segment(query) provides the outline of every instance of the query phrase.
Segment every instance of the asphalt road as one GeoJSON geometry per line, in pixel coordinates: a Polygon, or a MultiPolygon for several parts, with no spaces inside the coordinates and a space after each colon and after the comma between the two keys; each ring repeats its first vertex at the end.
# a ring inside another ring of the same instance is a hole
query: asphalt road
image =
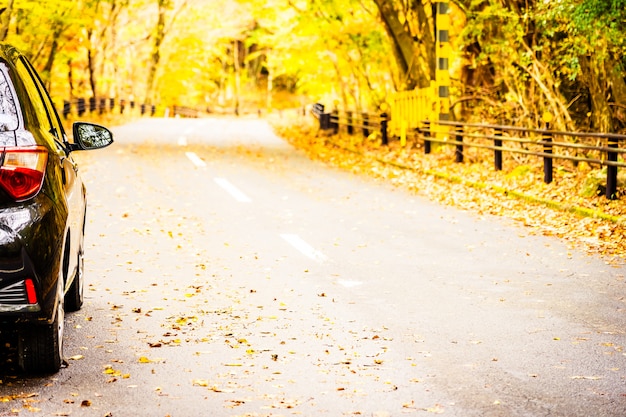
{"type": "Polygon", "coordinates": [[[77,155],[88,188],[89,208],[86,235],[86,304],[81,311],[67,315],[66,346],[67,367],[54,376],[28,377],[14,371],[11,346],[3,348],[6,362],[0,369],[0,416],[387,416],[440,414],[446,416],[626,416],[626,379],[624,270],[500,218],[483,217],[436,205],[417,195],[311,161],[272,134],[265,122],[253,119],[146,119],[114,129],[116,143],[108,149],[77,155]]]}

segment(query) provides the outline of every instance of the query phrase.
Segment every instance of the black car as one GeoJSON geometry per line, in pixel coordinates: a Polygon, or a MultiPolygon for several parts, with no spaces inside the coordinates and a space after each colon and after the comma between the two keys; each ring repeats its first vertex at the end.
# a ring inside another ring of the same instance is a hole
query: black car
{"type": "Polygon", "coordinates": [[[68,140],[61,122],[48,93],[34,68],[22,54],[12,46],[0,44],[0,335],[17,332],[19,360],[22,370],[32,373],[53,373],[59,370],[63,361],[63,344],[64,312],[79,310],[83,303],[83,241],[86,211],[86,190],[78,174],[78,167],[70,155],[75,151],[102,148],[114,142],[111,132],[102,126],[77,121],[73,126],[73,141],[68,140]]]}

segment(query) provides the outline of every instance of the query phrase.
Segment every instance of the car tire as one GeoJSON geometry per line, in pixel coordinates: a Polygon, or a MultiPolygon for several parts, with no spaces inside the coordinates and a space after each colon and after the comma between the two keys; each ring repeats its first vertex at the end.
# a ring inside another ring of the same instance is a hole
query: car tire
{"type": "Polygon", "coordinates": [[[23,371],[29,374],[50,374],[58,372],[62,365],[63,361],[64,308],[63,298],[60,297],[54,321],[50,324],[39,326],[34,326],[24,329],[19,332],[19,363],[23,371]]]}
{"type": "Polygon", "coordinates": [[[84,258],[82,246],[78,252],[77,267],[73,281],[68,291],[65,296],[65,311],[72,312],[80,310],[83,304],[84,298],[84,258]]]}

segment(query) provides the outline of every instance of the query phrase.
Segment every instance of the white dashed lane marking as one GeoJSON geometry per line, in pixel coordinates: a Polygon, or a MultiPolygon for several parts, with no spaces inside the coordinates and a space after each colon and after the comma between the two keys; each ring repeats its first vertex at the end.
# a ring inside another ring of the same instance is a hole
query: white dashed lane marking
{"type": "Polygon", "coordinates": [[[324,262],[327,258],[324,254],[318,251],[302,239],[297,235],[293,234],[281,234],[281,237],[290,244],[296,249],[304,255],[309,258],[318,262],[324,262]]]}
{"type": "Polygon", "coordinates": [[[244,203],[250,203],[252,200],[245,194],[227,180],[223,178],[215,178],[214,181],[222,188],[226,191],[234,198],[239,202],[244,203]]]}
{"type": "MultiPolygon", "coordinates": [[[[314,248],[296,234],[281,234],[280,236],[303,255],[317,262],[325,262],[328,258],[322,253],[314,248]]],[[[249,203],[253,200],[225,178],[214,178],[215,183],[232,196],[237,201],[243,203],[249,203]]],[[[198,167],[206,167],[206,164],[199,156],[192,152],[186,152],[186,155],[193,164],[198,167]]],[[[361,283],[350,282],[342,285],[349,287],[361,285],[361,283]]],[[[179,144],[186,143],[186,139],[182,136],[179,140],[179,144]]]]}
{"type": "Polygon", "coordinates": [[[192,163],[198,167],[204,167],[207,165],[206,164],[199,156],[192,152],[186,152],[186,156],[190,159],[192,163]]]}

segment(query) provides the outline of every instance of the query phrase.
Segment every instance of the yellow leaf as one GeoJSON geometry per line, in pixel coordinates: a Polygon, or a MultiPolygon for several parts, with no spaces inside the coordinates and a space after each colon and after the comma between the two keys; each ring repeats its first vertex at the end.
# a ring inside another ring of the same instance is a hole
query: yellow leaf
{"type": "Polygon", "coordinates": [[[444,408],[439,404],[435,404],[434,406],[427,409],[427,411],[433,413],[437,414],[441,414],[444,413],[444,408]]]}
{"type": "Polygon", "coordinates": [[[208,387],[209,385],[209,381],[204,379],[196,379],[192,381],[192,385],[197,386],[204,387],[208,387]]]}
{"type": "Polygon", "coordinates": [[[111,367],[107,367],[103,372],[104,374],[114,376],[121,376],[121,372],[116,370],[111,367]]]}

